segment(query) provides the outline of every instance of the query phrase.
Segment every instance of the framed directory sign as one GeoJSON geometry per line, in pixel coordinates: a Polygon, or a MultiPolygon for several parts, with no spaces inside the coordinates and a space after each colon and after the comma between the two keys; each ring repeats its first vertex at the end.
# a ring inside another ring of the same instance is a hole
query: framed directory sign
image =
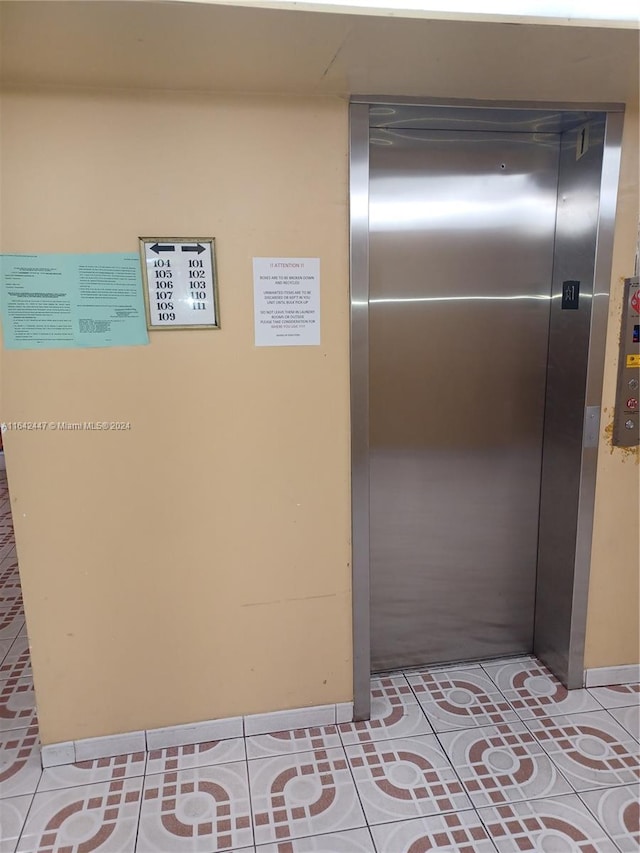
{"type": "Polygon", "coordinates": [[[214,238],[191,238],[139,237],[147,324],[149,330],[220,328],[214,238]]]}

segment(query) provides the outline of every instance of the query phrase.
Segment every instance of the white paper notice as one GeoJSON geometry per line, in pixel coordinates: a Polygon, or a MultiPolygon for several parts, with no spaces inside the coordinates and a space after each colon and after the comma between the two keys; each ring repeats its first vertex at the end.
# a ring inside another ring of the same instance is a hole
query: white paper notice
{"type": "Polygon", "coordinates": [[[253,258],[254,286],[255,346],[320,345],[320,258],[253,258]]]}

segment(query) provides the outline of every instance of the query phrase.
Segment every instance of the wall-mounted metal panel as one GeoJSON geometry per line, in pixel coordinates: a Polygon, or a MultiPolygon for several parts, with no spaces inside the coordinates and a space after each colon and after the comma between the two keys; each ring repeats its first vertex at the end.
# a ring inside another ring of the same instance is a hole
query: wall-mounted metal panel
{"type": "Polygon", "coordinates": [[[566,683],[568,679],[580,493],[583,453],[595,455],[597,443],[593,441],[593,420],[599,421],[599,406],[586,410],[587,378],[602,164],[605,123],[602,117],[589,123],[589,147],[585,152],[581,128],[563,133],[561,146],[553,285],[549,340],[540,522],[534,652],[566,683]],[[576,294],[574,302],[567,299],[568,287],[576,294]]]}
{"type": "Polygon", "coordinates": [[[640,444],[640,323],[640,285],[637,277],[625,280],[624,284],[618,369],[618,376],[613,431],[613,444],[622,447],[632,447],[640,444]]]}
{"type": "Polygon", "coordinates": [[[370,127],[395,129],[451,130],[534,133],[561,133],[589,121],[590,113],[586,111],[512,109],[435,106],[426,111],[423,106],[379,104],[370,107],[370,127]]]}
{"type": "Polygon", "coordinates": [[[369,109],[367,105],[352,105],[350,116],[350,226],[351,340],[352,527],[352,562],[354,693],[354,720],[368,719],[370,715],[370,682],[371,660],[370,650],[369,495],[369,391],[368,384],[369,362],[368,302],[369,288],[369,109]]]}

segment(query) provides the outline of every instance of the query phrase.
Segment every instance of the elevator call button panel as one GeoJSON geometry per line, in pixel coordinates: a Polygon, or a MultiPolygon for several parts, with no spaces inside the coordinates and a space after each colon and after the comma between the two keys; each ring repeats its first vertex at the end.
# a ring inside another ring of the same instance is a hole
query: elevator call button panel
{"type": "Polygon", "coordinates": [[[640,396],[639,392],[640,378],[640,291],[639,278],[625,279],[624,286],[622,320],[616,401],[613,432],[613,445],[623,447],[631,447],[640,445],[640,396]]]}

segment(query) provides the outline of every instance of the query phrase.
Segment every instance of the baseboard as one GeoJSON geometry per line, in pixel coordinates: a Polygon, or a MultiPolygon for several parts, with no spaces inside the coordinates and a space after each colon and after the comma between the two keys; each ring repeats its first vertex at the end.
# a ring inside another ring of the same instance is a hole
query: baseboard
{"type": "Polygon", "coordinates": [[[593,668],[585,670],[584,684],[586,688],[636,683],[640,682],[640,664],[630,664],[607,667],[593,668]]]}
{"type": "Polygon", "coordinates": [[[94,760],[124,754],[143,752],[198,743],[312,727],[347,723],[353,721],[353,702],[341,703],[234,717],[120,734],[45,745],[41,746],[41,760],[44,768],[74,763],[78,761],[94,760]]]}

